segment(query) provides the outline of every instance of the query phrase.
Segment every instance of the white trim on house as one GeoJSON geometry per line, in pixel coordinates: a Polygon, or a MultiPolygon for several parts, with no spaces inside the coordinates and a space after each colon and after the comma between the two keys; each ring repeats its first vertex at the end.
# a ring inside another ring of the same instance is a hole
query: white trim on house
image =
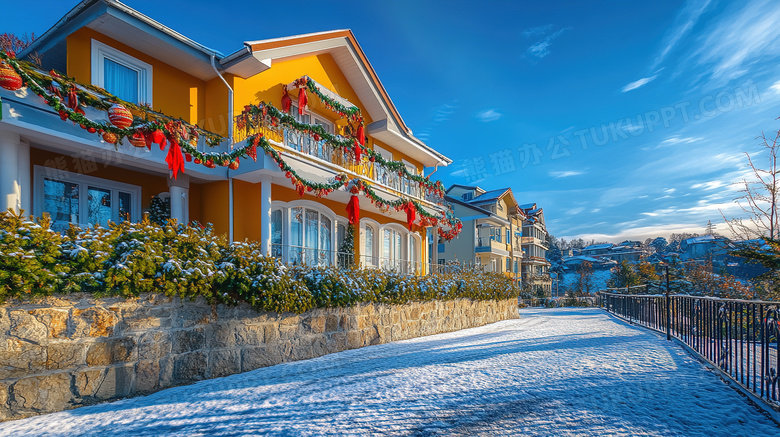
{"type": "Polygon", "coordinates": [[[99,41],[91,39],[91,78],[92,84],[105,89],[104,64],[104,60],[108,59],[119,64],[135,71],[138,73],[138,101],[135,103],[152,105],[153,85],[153,69],[152,65],[139,60],[99,41]]]}

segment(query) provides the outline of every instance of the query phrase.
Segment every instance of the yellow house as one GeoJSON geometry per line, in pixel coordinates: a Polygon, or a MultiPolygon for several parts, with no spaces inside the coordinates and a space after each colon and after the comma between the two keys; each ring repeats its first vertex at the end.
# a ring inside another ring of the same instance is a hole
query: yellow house
{"type": "Polygon", "coordinates": [[[247,239],[261,242],[262,250],[287,262],[326,265],[349,262],[419,274],[429,271],[428,239],[431,234],[451,238],[459,232],[459,222],[451,215],[440,183],[427,179],[423,169],[447,165],[452,161],[416,138],[402,119],[351,31],[341,30],[244,43],[239,51],[224,55],[190,39],[115,0],[84,0],[16,58],[21,60],[38,53],[43,63],[37,70],[7,57],[4,63],[25,78],[24,87],[0,89],[0,207],[51,215],[58,230],[71,224],[106,225],[109,221],[140,220],[155,196],[170,201],[170,216],[181,221],[208,223],[234,241],[247,239]],[[136,119],[131,126],[121,126],[121,109],[105,110],[116,102],[128,109],[136,119]],[[338,253],[348,238],[349,218],[356,219],[352,253],[338,253]],[[168,140],[158,147],[158,131],[168,140]],[[113,145],[112,132],[120,139],[113,145]]]}
{"type": "Polygon", "coordinates": [[[441,241],[438,250],[438,263],[443,264],[472,265],[484,271],[501,273],[518,281],[521,279],[521,269],[524,253],[521,247],[521,236],[524,218],[510,187],[488,191],[476,186],[454,184],[446,190],[446,200],[453,205],[454,213],[463,223],[463,229],[457,238],[447,241],[441,241]]]}

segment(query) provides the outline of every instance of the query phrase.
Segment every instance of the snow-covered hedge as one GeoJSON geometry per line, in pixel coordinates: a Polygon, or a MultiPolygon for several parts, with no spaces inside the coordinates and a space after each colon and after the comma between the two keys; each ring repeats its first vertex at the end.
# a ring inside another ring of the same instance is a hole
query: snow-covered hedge
{"type": "Polygon", "coordinates": [[[201,296],[211,303],[231,303],[246,302],[259,309],[271,311],[300,313],[316,307],[350,306],[359,303],[402,303],[440,299],[469,298],[477,300],[498,300],[516,297],[518,293],[509,279],[501,275],[472,272],[427,276],[412,276],[372,269],[339,269],[330,267],[288,266],[271,257],[262,257],[259,244],[252,242],[227,243],[224,237],[215,235],[210,227],[177,225],[174,220],[163,226],[149,222],[112,224],[107,228],[82,229],[73,226],[64,236],[50,229],[50,219],[45,216],[37,221],[4,211],[0,216],[0,303],[9,298],[25,299],[58,293],[87,292],[99,295],[137,296],[146,291],[192,299],[201,296]]]}

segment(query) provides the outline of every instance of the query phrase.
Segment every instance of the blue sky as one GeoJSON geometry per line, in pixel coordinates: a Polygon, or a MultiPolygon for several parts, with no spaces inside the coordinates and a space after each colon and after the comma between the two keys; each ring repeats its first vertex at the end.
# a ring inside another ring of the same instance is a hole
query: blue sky
{"type": "MultiPolygon", "coordinates": [[[[753,153],[761,165],[759,134],[780,128],[780,73],[780,3],[775,0],[631,2],[619,1],[586,2],[474,1],[296,2],[232,2],[216,10],[212,1],[171,2],[128,0],[124,3],[205,45],[229,54],[247,41],[343,28],[351,28],[413,133],[455,161],[435,174],[446,183],[476,184],[488,190],[510,186],[521,204],[535,202],[544,208],[549,232],[558,237],[616,241],[685,231],[702,233],[708,220],[718,225],[716,230],[727,233],[720,211],[730,218],[741,213],[732,200],[740,194],[732,183],[748,176],[744,152],[753,153]]],[[[0,32],[41,34],[76,4],[75,0],[36,1],[32,12],[24,1],[6,4],[0,22],[0,32]]]]}

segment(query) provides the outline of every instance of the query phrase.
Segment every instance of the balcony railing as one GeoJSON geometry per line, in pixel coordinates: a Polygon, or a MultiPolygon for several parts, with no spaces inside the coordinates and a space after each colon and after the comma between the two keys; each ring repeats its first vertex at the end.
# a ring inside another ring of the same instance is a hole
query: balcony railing
{"type": "Polygon", "coordinates": [[[256,133],[260,133],[282,151],[291,151],[300,155],[317,158],[325,163],[336,167],[337,172],[345,170],[371,180],[387,189],[394,194],[400,196],[410,197],[438,205],[445,205],[444,198],[421,188],[419,183],[407,177],[390,170],[377,163],[363,159],[361,163],[356,163],[352,153],[343,149],[334,148],[324,140],[316,141],[312,135],[287,127],[273,127],[268,123],[264,123],[259,127],[236,129],[234,141],[239,142],[256,133]]]}

